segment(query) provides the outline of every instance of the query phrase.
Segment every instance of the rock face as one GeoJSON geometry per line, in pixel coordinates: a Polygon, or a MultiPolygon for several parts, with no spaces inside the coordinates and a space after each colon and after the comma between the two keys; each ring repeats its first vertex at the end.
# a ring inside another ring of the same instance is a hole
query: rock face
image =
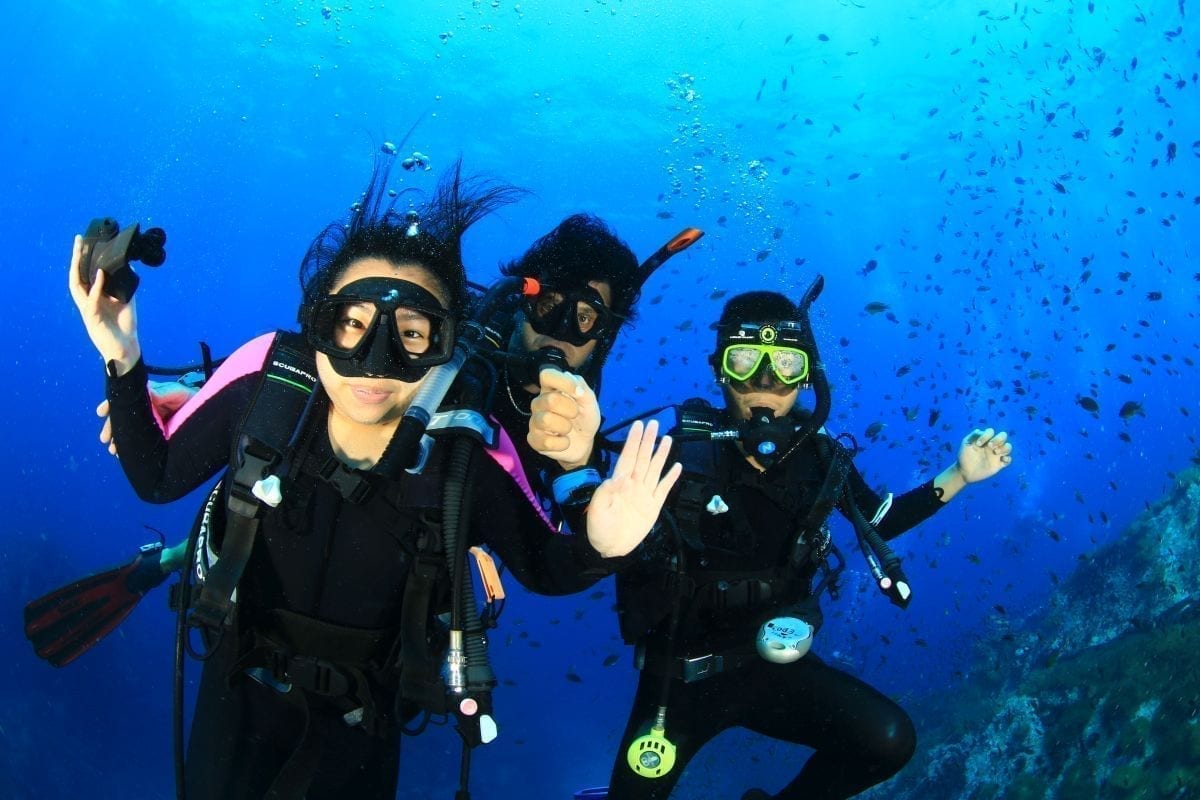
{"type": "Polygon", "coordinates": [[[1139,517],[1119,539],[1099,550],[1063,582],[1044,613],[981,644],[980,669],[962,687],[909,705],[921,738],[916,757],[898,777],[865,796],[895,800],[1079,798],[1200,798],[1200,469],[1181,473],[1172,492],[1139,517]]]}

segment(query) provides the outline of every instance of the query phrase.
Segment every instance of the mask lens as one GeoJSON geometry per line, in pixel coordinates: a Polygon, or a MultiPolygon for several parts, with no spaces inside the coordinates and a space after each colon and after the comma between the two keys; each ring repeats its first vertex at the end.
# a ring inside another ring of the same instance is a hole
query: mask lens
{"type": "Polygon", "coordinates": [[[748,380],[758,368],[762,360],[763,354],[757,346],[732,346],[725,349],[724,368],[727,375],[737,380],[742,381],[748,380]]]}
{"type": "Polygon", "coordinates": [[[722,366],[724,373],[732,379],[743,382],[749,380],[759,369],[765,357],[769,359],[772,371],[777,380],[786,385],[792,385],[805,379],[809,372],[808,355],[801,349],[768,345],[748,344],[728,346],[725,350],[722,366]]]}
{"type": "Polygon", "coordinates": [[[556,292],[543,291],[536,296],[532,302],[532,316],[538,320],[547,320],[557,312],[564,301],[563,295],[556,292]]]}
{"type": "Polygon", "coordinates": [[[349,356],[357,351],[377,324],[378,310],[374,304],[358,301],[340,301],[334,298],[327,298],[319,303],[312,318],[312,334],[328,353],[344,357],[349,356]]]}
{"type": "Polygon", "coordinates": [[[426,354],[440,337],[438,321],[419,311],[401,307],[394,312],[394,324],[393,328],[396,344],[407,353],[413,355],[426,354]]]}
{"type": "Polygon", "coordinates": [[[597,326],[601,318],[600,312],[587,302],[581,301],[576,303],[576,323],[581,333],[589,334],[597,326]]]}
{"type": "Polygon", "coordinates": [[[809,372],[808,358],[805,352],[797,349],[777,347],[772,349],[770,356],[772,366],[777,378],[786,384],[796,383],[806,378],[809,372]]]}

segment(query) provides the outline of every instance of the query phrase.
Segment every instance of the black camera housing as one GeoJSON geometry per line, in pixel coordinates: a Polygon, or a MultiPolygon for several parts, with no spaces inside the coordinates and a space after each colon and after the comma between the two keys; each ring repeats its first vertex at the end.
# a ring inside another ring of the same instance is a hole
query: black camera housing
{"type": "Polygon", "coordinates": [[[139,224],[135,223],[122,231],[118,222],[112,218],[96,218],[91,221],[83,237],[81,255],[79,262],[79,279],[89,291],[99,270],[106,271],[105,294],[127,304],[141,281],[130,265],[130,261],[139,261],[151,267],[160,266],[166,259],[165,249],[166,235],[162,228],[151,228],[142,233],[139,224]]]}

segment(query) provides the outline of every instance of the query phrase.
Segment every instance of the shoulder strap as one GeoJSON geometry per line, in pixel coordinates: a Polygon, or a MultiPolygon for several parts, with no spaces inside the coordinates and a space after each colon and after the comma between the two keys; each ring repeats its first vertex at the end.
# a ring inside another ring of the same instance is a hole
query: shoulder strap
{"type": "Polygon", "coordinates": [[[299,334],[279,331],[263,363],[262,377],[243,420],[231,455],[230,476],[226,493],[228,514],[220,559],[210,572],[192,615],[191,624],[219,628],[227,616],[233,594],[249,559],[264,505],[274,507],[282,499],[280,474],[290,447],[301,430],[317,384],[315,361],[299,334]]]}
{"type": "MultiPolygon", "coordinates": [[[[680,535],[689,546],[695,549],[703,549],[698,537],[701,521],[709,504],[714,498],[713,489],[717,470],[716,443],[706,438],[692,438],[683,435],[677,446],[677,460],[684,466],[672,507],[680,535]]],[[[676,423],[670,435],[689,434],[710,434],[717,426],[719,411],[702,398],[693,398],[676,407],[676,423]]]]}

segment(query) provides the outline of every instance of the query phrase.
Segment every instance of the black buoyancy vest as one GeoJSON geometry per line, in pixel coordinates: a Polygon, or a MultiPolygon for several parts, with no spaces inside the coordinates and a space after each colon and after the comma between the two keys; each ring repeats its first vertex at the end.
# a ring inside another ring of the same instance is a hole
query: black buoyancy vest
{"type": "MultiPolygon", "coordinates": [[[[271,503],[261,498],[261,487],[254,482],[278,474],[284,499],[271,525],[274,530],[299,532],[312,525],[309,500],[319,482],[329,483],[348,502],[358,504],[379,520],[406,553],[409,566],[399,628],[423,641],[411,650],[436,659],[442,649],[432,617],[448,610],[450,591],[441,527],[449,447],[429,447],[418,471],[410,471],[398,482],[348,468],[333,455],[317,456],[313,444],[314,432],[323,428],[314,421],[327,402],[316,385],[315,359],[300,335],[280,330],[271,348],[260,384],[240,426],[225,483],[226,504],[214,518],[223,517],[225,535],[220,542],[220,558],[208,572],[194,612],[198,625],[219,628],[227,618],[232,622],[232,595],[248,562],[262,514],[271,503]],[[404,530],[392,531],[396,517],[409,518],[404,530]],[[415,611],[422,619],[409,619],[415,611]]],[[[398,631],[359,630],[364,646],[346,649],[347,638],[356,639],[356,630],[286,612],[288,630],[275,632],[270,609],[256,609],[256,618],[245,622],[266,630],[235,632],[250,648],[262,649],[274,640],[292,650],[297,639],[305,641],[302,655],[337,661],[337,651],[358,651],[375,662],[393,661],[398,631]]],[[[409,665],[422,674],[437,674],[437,664],[409,665]]],[[[429,427],[446,426],[447,415],[437,415],[429,427]]]]}
{"type": "MultiPolygon", "coordinates": [[[[623,600],[618,609],[623,639],[634,642],[665,619],[675,602],[707,603],[715,596],[751,605],[781,598],[797,599],[807,594],[814,574],[829,555],[831,542],[826,522],[844,491],[851,464],[848,452],[822,432],[796,452],[774,465],[771,470],[787,470],[795,457],[806,455],[818,459],[813,469],[821,485],[815,496],[783,482],[758,480],[755,474],[731,468],[725,448],[731,447],[729,442],[690,437],[678,442],[675,454],[684,471],[666,509],[675,531],[659,529],[657,544],[645,547],[644,563],[617,577],[623,600]],[[782,510],[794,527],[785,550],[772,554],[770,566],[745,568],[745,551],[758,538],[746,510],[724,502],[743,484],[782,510]],[[717,595],[711,590],[718,583],[723,591],[717,595]],[[671,534],[677,535],[679,542],[670,542],[671,534]]],[[[700,398],[680,405],[672,435],[701,432],[706,434],[719,429],[722,413],[700,398]]]]}

